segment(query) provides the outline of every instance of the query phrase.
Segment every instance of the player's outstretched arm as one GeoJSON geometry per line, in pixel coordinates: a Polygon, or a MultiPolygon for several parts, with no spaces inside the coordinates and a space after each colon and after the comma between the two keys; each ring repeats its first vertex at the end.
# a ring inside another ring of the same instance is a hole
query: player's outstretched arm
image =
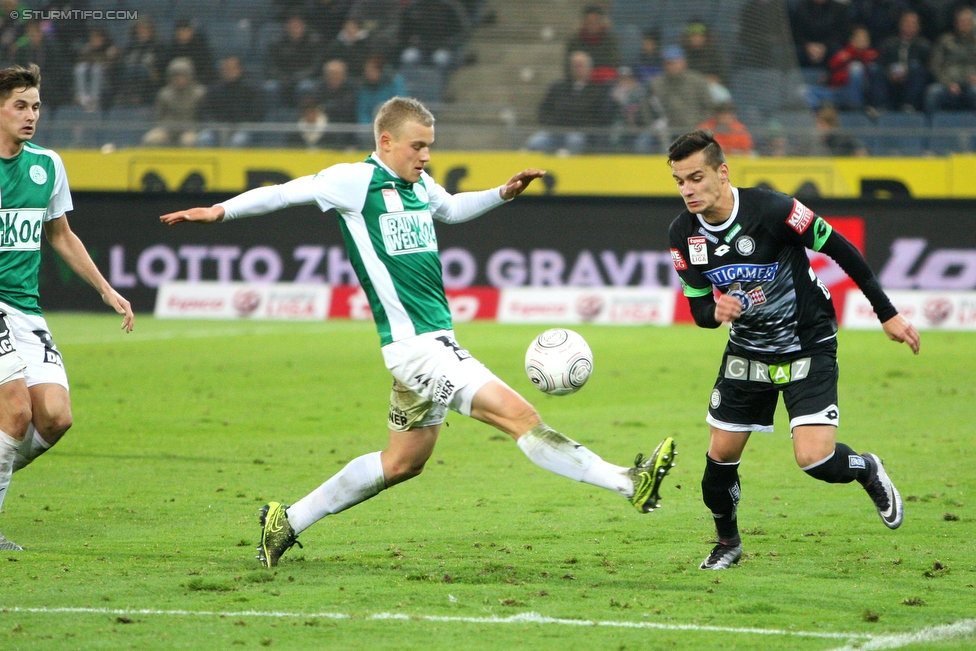
{"type": "Polygon", "coordinates": [[[913,324],[899,314],[882,323],[882,327],[890,340],[908,344],[914,354],[918,355],[920,348],[920,336],[913,324]]]}
{"type": "Polygon", "coordinates": [[[507,200],[513,199],[526,189],[533,180],[540,178],[545,175],[546,171],[535,169],[527,169],[514,175],[505,185],[501,186],[499,193],[502,199],[507,200]]]}
{"type": "Polygon", "coordinates": [[[218,205],[210,207],[200,207],[182,210],[160,216],[160,221],[165,224],[172,225],[183,222],[212,223],[222,221],[225,213],[223,206],[218,205]]]}
{"type": "Polygon", "coordinates": [[[97,268],[80,239],[71,231],[66,214],[44,223],[45,234],[52,247],[72,270],[99,292],[103,301],[123,317],[121,328],[127,332],[131,332],[134,326],[134,316],[130,303],[125,299],[110,285],[97,268]]]}

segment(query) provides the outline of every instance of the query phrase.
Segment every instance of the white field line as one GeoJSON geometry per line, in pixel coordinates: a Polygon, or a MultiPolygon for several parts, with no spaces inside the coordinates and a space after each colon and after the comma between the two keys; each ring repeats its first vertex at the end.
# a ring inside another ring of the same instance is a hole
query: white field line
{"type": "Polygon", "coordinates": [[[717,632],[739,634],[768,635],[847,640],[869,640],[858,649],[875,648],[867,646],[876,638],[868,634],[797,631],[775,629],[722,627],[687,624],[666,624],[650,622],[604,621],[553,618],[531,612],[518,614],[507,617],[470,617],[423,615],[411,615],[396,613],[381,613],[359,616],[341,613],[312,613],[245,611],[230,612],[140,609],[78,608],[42,608],[10,607],[0,609],[0,613],[63,614],[84,614],[130,616],[186,616],[243,618],[247,617],[268,618],[342,619],[420,621],[451,623],[492,624],[533,624],[686,631],[717,632]]]}
{"type": "Polygon", "coordinates": [[[943,641],[970,636],[976,634],[976,619],[965,619],[952,624],[929,627],[916,632],[899,634],[873,636],[869,641],[852,646],[841,647],[830,651],[874,651],[895,649],[918,643],[929,643],[943,641]]]}

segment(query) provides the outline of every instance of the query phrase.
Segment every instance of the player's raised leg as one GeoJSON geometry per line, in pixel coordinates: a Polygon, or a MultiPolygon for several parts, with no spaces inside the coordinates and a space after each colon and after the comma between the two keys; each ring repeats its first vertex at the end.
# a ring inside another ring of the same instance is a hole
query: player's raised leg
{"type": "Polygon", "coordinates": [[[34,385],[29,387],[32,409],[32,422],[17,452],[14,467],[14,472],[21,470],[47,451],[58,442],[72,425],[73,420],[68,389],[60,384],[44,383],[34,385]]]}
{"type": "Polygon", "coordinates": [[[519,447],[533,463],[558,475],[611,490],[627,498],[642,514],[659,507],[659,489],[662,481],[674,463],[674,442],[669,438],[662,442],[647,461],[639,454],[633,467],[629,468],[610,464],[585,447],[544,424],[537,412],[524,398],[500,380],[493,379],[479,389],[472,400],[471,416],[504,431],[515,439],[519,447]]]}
{"type": "Polygon", "coordinates": [[[794,451],[797,463],[811,477],[829,483],[849,483],[857,480],[871,498],[885,526],[894,530],[901,525],[904,515],[904,506],[900,494],[889,477],[880,459],[874,454],[859,454],[844,443],[836,442],[836,427],[824,425],[811,426],[798,426],[793,428],[794,451]]]}

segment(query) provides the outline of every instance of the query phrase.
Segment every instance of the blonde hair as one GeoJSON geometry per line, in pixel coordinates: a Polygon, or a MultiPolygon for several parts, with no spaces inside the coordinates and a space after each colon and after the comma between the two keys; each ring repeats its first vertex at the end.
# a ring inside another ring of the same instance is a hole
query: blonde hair
{"type": "Polygon", "coordinates": [[[406,97],[393,97],[382,105],[375,116],[373,127],[375,140],[378,147],[381,134],[388,131],[395,137],[399,135],[402,125],[409,121],[413,121],[427,127],[434,127],[435,117],[418,99],[406,97]]]}

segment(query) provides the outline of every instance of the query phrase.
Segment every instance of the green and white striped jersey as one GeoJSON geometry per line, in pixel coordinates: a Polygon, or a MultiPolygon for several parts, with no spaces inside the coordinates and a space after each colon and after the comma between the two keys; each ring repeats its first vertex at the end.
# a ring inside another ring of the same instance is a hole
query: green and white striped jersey
{"type": "Polygon", "coordinates": [[[373,155],[364,162],[335,165],[316,174],[276,186],[252,190],[222,203],[226,219],[265,213],[292,205],[316,203],[323,212],[336,208],[350,261],[367,296],[383,345],[422,333],[452,328],[452,321],[443,286],[442,272],[433,220],[454,223],[472,219],[503,203],[498,189],[451,195],[424,172],[417,184],[403,180],[373,155]]]}
{"type": "Polygon", "coordinates": [[[0,159],[0,302],[27,314],[40,315],[38,279],[43,222],[59,218],[73,207],[63,162],[55,152],[26,142],[20,154],[8,159],[0,159]]]}

